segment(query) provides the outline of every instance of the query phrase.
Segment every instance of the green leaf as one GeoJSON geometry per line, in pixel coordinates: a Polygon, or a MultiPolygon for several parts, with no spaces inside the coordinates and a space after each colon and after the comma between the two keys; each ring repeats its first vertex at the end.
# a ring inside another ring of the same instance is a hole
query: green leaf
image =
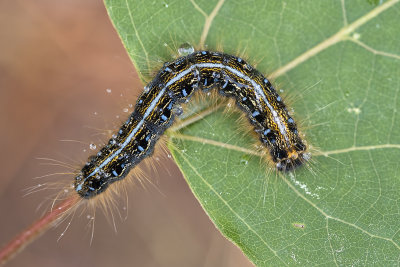
{"type": "Polygon", "coordinates": [[[240,247],[250,260],[259,266],[280,265],[399,265],[400,261],[400,116],[399,112],[400,94],[400,29],[399,25],[400,1],[332,1],[226,1],[195,0],[187,1],[105,0],[107,10],[135,66],[145,81],[151,78],[150,71],[156,71],[162,61],[171,60],[178,46],[185,42],[215,50],[222,46],[225,52],[238,55],[244,55],[262,71],[292,100],[289,104],[294,110],[296,120],[302,122],[313,160],[306,166],[291,173],[278,173],[266,163],[254,147],[256,138],[239,130],[236,113],[223,113],[223,109],[210,110],[207,116],[176,131],[169,131],[171,142],[169,146],[191,189],[219,230],[240,247]]]}

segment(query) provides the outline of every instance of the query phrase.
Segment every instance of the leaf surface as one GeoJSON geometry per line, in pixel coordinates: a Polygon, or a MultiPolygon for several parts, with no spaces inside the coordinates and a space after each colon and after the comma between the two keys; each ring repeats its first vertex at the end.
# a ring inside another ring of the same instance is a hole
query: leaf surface
{"type": "Polygon", "coordinates": [[[255,137],[240,130],[237,113],[226,113],[219,109],[175,132],[169,131],[171,141],[169,146],[191,189],[213,222],[224,235],[238,245],[251,261],[259,266],[280,265],[399,265],[400,249],[400,212],[399,208],[400,176],[400,116],[399,111],[400,95],[400,29],[399,25],[400,1],[310,1],[218,1],[202,0],[180,1],[105,0],[107,10],[135,66],[145,81],[150,81],[151,75],[164,61],[170,60],[180,44],[187,42],[195,46],[215,50],[222,47],[225,52],[244,56],[277,85],[294,111],[294,117],[302,126],[314,158],[307,166],[290,173],[278,173],[268,165],[253,146],[257,141],[255,137]]]}

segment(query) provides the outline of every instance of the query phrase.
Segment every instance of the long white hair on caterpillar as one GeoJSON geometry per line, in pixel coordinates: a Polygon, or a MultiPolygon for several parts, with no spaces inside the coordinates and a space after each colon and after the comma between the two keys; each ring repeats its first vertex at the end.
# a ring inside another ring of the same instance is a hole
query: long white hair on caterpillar
{"type": "MultiPolygon", "coordinates": [[[[55,206],[31,228],[20,235],[3,249],[0,258],[3,262],[24,245],[32,240],[55,222],[62,220],[69,214],[73,214],[80,205],[90,209],[100,204],[108,213],[115,202],[112,195],[126,195],[126,183],[121,181],[131,181],[134,179],[125,179],[132,170],[138,170],[137,165],[154,153],[155,146],[163,135],[172,125],[176,117],[182,114],[181,105],[187,103],[193,95],[201,92],[208,94],[213,91],[230,100],[227,105],[235,104],[243,113],[243,118],[238,122],[246,120],[250,123],[251,127],[246,127],[259,139],[259,147],[265,151],[260,155],[266,155],[267,160],[278,172],[292,172],[311,159],[311,155],[294,119],[285,103],[269,79],[242,58],[221,52],[205,50],[195,51],[193,47],[185,45],[179,49],[181,56],[170,62],[166,62],[151,81],[147,84],[137,100],[133,111],[120,128],[98,151],[95,155],[91,155],[80,171],[75,171],[71,189],[71,182],[55,199],[62,199],[61,203],[55,206]],[[36,234],[25,234],[28,232],[36,234]]],[[[197,119],[201,119],[202,111],[195,113],[197,119]]],[[[216,108],[214,104],[207,112],[216,108]]],[[[189,124],[196,120],[189,118],[189,124]]],[[[141,177],[137,173],[134,177],[141,177]]]]}

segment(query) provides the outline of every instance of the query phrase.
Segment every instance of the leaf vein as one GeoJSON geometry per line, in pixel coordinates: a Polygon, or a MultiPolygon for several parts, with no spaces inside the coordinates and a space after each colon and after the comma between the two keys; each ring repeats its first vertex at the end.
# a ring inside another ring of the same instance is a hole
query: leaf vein
{"type": "Polygon", "coordinates": [[[243,219],[229,204],[215,189],[212,185],[207,182],[207,181],[187,159],[182,153],[180,150],[174,150],[181,155],[183,159],[193,171],[200,179],[221,201],[232,213],[235,216],[246,226],[248,230],[252,232],[255,236],[257,236],[260,240],[285,266],[287,266],[286,262],[281,258],[279,256],[275,250],[258,234],[256,230],[243,219]]]}
{"type": "MultiPolygon", "coordinates": [[[[180,134],[169,132],[170,137],[177,139],[180,139],[192,141],[204,144],[207,144],[241,152],[248,154],[257,156],[261,157],[265,155],[265,152],[259,152],[249,149],[235,145],[225,143],[205,138],[195,136],[180,134]]],[[[400,149],[400,144],[383,144],[381,145],[359,146],[352,146],[348,148],[334,150],[328,151],[320,151],[312,154],[315,156],[327,156],[335,154],[341,154],[356,151],[367,151],[381,149],[400,149]]]]}
{"type": "Polygon", "coordinates": [[[391,242],[398,250],[400,250],[400,246],[390,238],[379,236],[371,233],[359,226],[336,217],[334,217],[328,214],[319,207],[317,205],[307,198],[296,189],[293,184],[288,181],[284,175],[280,174],[281,177],[295,193],[317,210],[324,216],[328,219],[332,219],[333,220],[350,226],[374,238],[380,239],[391,242]]]}
{"type": "Polygon", "coordinates": [[[270,76],[272,80],[286,73],[300,64],[324,50],[333,45],[339,42],[344,40],[348,35],[358,28],[377,16],[381,13],[400,1],[400,0],[391,0],[393,1],[388,1],[372,10],[371,11],[354,22],[343,28],[335,34],[320,43],[302,54],[285,65],[274,71],[270,76]]]}
{"type": "Polygon", "coordinates": [[[383,51],[378,50],[373,48],[362,42],[352,37],[347,38],[345,39],[348,40],[362,47],[368,51],[376,55],[378,55],[382,56],[396,59],[400,60],[400,55],[395,54],[383,51]]]}
{"type": "Polygon", "coordinates": [[[147,51],[145,48],[145,47],[138,32],[135,24],[133,18],[131,10],[129,5],[128,0],[125,0],[125,2],[128,14],[129,14],[130,22],[135,32],[135,34],[139,43],[142,48],[143,52],[145,55],[147,66],[148,69],[152,69],[150,67],[150,63],[147,51]]]}

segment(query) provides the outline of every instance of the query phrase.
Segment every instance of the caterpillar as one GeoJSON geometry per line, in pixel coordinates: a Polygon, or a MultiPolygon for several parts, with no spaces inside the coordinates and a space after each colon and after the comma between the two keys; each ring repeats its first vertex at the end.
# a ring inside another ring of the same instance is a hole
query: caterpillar
{"type": "Polygon", "coordinates": [[[281,97],[267,78],[241,58],[221,52],[205,51],[192,52],[171,62],[166,62],[151,82],[146,86],[137,101],[133,112],[119,130],[97,154],[90,157],[82,169],[74,179],[74,189],[82,198],[89,199],[103,192],[113,182],[123,179],[133,167],[151,154],[158,139],[174,121],[175,116],[180,114],[180,104],[187,102],[196,91],[208,91],[216,88],[220,95],[234,99],[237,105],[247,116],[261,142],[269,152],[270,156],[278,171],[292,171],[310,159],[310,153],[306,152],[307,148],[305,141],[301,137],[295,123],[281,97]]]}

